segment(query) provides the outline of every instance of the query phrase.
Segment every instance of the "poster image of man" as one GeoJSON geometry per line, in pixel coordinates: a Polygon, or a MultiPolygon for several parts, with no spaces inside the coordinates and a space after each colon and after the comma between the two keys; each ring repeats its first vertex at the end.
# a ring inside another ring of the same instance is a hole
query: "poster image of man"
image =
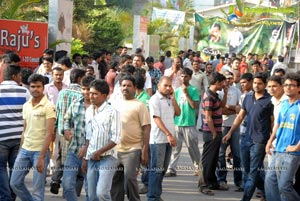
{"type": "Polygon", "coordinates": [[[209,31],[209,40],[210,42],[214,42],[217,43],[221,41],[221,25],[218,23],[213,23],[209,31]]]}
{"type": "Polygon", "coordinates": [[[271,33],[270,42],[277,42],[278,39],[280,34],[280,27],[277,27],[273,28],[271,33]]]}
{"type": "Polygon", "coordinates": [[[229,48],[229,54],[231,55],[233,53],[239,53],[241,43],[242,44],[244,40],[243,34],[239,31],[238,27],[234,27],[233,31],[230,33],[229,33],[227,42],[226,46],[230,47],[229,48]]]}

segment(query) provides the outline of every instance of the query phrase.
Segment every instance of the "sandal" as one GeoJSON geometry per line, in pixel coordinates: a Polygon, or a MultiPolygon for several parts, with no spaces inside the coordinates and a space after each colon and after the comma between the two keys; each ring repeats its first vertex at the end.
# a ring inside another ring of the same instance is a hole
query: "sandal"
{"type": "Polygon", "coordinates": [[[243,192],[245,190],[241,187],[236,187],[238,188],[234,191],[237,192],[243,192]]]}
{"type": "Polygon", "coordinates": [[[263,197],[263,193],[260,191],[259,190],[256,194],[257,199],[258,198],[262,198],[263,197]]]}
{"type": "Polygon", "coordinates": [[[201,186],[199,189],[201,193],[206,195],[213,196],[214,194],[214,192],[208,188],[204,186],[201,186]]]}

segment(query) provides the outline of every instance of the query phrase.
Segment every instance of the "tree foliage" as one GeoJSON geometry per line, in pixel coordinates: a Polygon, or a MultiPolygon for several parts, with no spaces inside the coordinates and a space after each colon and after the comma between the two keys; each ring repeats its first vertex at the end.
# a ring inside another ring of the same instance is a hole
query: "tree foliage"
{"type": "Polygon", "coordinates": [[[92,10],[89,14],[91,21],[89,25],[91,27],[92,31],[92,41],[87,43],[86,43],[84,47],[86,51],[92,52],[96,51],[102,48],[109,50],[113,49],[120,44],[124,37],[124,34],[121,25],[120,21],[110,15],[110,11],[108,10],[101,10],[103,11],[96,10],[92,10]]]}
{"type": "Polygon", "coordinates": [[[72,38],[71,51],[71,55],[75,54],[73,53],[78,53],[82,55],[83,54],[88,54],[88,52],[84,50],[84,43],[79,39],[72,38]]]}
{"type": "Polygon", "coordinates": [[[119,8],[126,9],[132,9],[133,5],[133,0],[125,0],[127,1],[121,0],[106,0],[107,5],[109,5],[118,6],[119,8]]]}
{"type": "Polygon", "coordinates": [[[73,25],[73,37],[79,39],[83,42],[84,46],[83,46],[86,51],[93,52],[103,48],[110,50],[121,44],[125,41],[131,40],[132,36],[133,22],[133,17],[130,12],[125,9],[120,8],[115,6],[119,2],[115,0],[110,1],[100,0],[74,0],[73,25]]]}
{"type": "Polygon", "coordinates": [[[186,15],[184,24],[177,26],[173,24],[166,20],[159,19],[152,21],[148,24],[148,35],[159,35],[160,37],[159,45],[161,50],[165,51],[167,50],[171,50],[173,54],[178,53],[178,48],[179,38],[188,38],[189,36],[190,28],[193,24],[193,15],[194,11],[192,8],[192,0],[179,0],[178,5],[174,5],[171,0],[167,0],[165,8],[160,2],[154,2],[148,3],[142,13],[150,17],[151,17],[153,7],[169,9],[176,10],[184,11],[186,15]]]}
{"type": "Polygon", "coordinates": [[[1,5],[0,14],[0,18],[5,19],[24,20],[45,21],[47,20],[47,16],[45,8],[47,4],[48,1],[42,0],[0,0],[0,7],[1,5]]]}

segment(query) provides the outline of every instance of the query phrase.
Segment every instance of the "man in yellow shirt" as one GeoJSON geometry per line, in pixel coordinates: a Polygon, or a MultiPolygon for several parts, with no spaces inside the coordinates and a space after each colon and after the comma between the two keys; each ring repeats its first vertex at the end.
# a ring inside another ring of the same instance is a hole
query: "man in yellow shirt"
{"type": "Polygon", "coordinates": [[[28,80],[30,85],[29,89],[32,97],[29,101],[24,104],[23,109],[24,129],[21,141],[20,150],[14,165],[10,184],[13,191],[22,201],[29,200],[44,200],[44,191],[46,175],[46,168],[49,162],[49,151],[48,149],[54,135],[54,124],[56,116],[55,107],[47,98],[43,93],[44,89],[44,79],[42,75],[36,74],[32,74],[28,80]],[[29,171],[33,166],[33,182],[32,193],[30,193],[25,184],[24,180],[29,171]]]}

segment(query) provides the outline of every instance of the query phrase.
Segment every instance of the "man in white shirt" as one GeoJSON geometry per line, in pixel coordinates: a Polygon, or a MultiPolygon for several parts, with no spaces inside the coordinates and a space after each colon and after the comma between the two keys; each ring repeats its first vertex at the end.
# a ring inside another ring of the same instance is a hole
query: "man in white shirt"
{"type": "Polygon", "coordinates": [[[273,75],[276,69],[282,69],[286,72],[284,73],[287,73],[288,68],[286,64],[282,62],[284,61],[284,57],[282,56],[278,56],[278,61],[273,67],[271,71],[271,75],[273,75]]]}
{"type": "Polygon", "coordinates": [[[65,57],[61,58],[58,62],[61,66],[61,67],[64,71],[63,83],[65,83],[68,87],[71,83],[70,77],[72,69],[72,65],[71,61],[69,57],[65,57]]]}
{"type": "Polygon", "coordinates": [[[162,186],[163,178],[167,170],[170,160],[172,151],[172,147],[176,146],[175,129],[174,121],[173,119],[176,114],[176,116],[180,115],[180,109],[174,97],[173,96],[172,81],[169,77],[163,76],[160,80],[158,84],[158,89],[156,93],[152,96],[149,102],[150,116],[151,121],[150,142],[149,140],[151,157],[150,163],[149,186],[149,190],[147,196],[148,200],[159,200],[161,196],[162,192],[162,186]]]}
{"type": "MultiPolygon", "coordinates": [[[[281,105],[283,101],[288,99],[288,98],[284,93],[282,78],[278,76],[271,76],[268,80],[268,86],[267,84],[269,94],[272,96],[271,101],[274,106],[273,114],[274,118],[274,122],[277,122],[278,117],[281,107],[281,105]]],[[[268,155],[268,165],[272,164],[271,163],[273,154],[272,155],[268,155]]],[[[272,143],[273,147],[272,151],[274,150],[276,143],[276,137],[275,139],[272,143]]]]}
{"type": "Polygon", "coordinates": [[[186,57],[183,62],[183,67],[184,67],[188,68],[192,70],[193,69],[192,66],[193,54],[185,53],[187,54],[186,57]]]}
{"type": "MultiPolygon", "coordinates": [[[[140,54],[138,54],[133,57],[133,61],[132,65],[136,68],[142,68],[144,66],[145,62],[145,58],[140,54]]],[[[146,79],[144,88],[149,95],[151,96],[152,94],[152,80],[150,74],[149,75],[148,69],[144,69],[146,70],[146,79]]]]}
{"type": "Polygon", "coordinates": [[[231,71],[232,73],[232,59],[231,58],[227,58],[226,60],[226,64],[222,66],[221,71],[221,73],[225,73],[227,71],[231,71]]]}
{"type": "Polygon", "coordinates": [[[121,125],[119,113],[106,101],[106,99],[109,93],[109,87],[106,81],[102,80],[94,80],[90,85],[90,100],[92,104],[86,111],[86,137],[89,143],[86,155],[86,160],[88,160],[88,169],[87,173],[88,189],[88,195],[90,200],[111,200],[111,196],[110,191],[114,174],[117,169],[117,161],[114,156],[115,152],[114,147],[119,143],[121,130],[121,125]]]}

